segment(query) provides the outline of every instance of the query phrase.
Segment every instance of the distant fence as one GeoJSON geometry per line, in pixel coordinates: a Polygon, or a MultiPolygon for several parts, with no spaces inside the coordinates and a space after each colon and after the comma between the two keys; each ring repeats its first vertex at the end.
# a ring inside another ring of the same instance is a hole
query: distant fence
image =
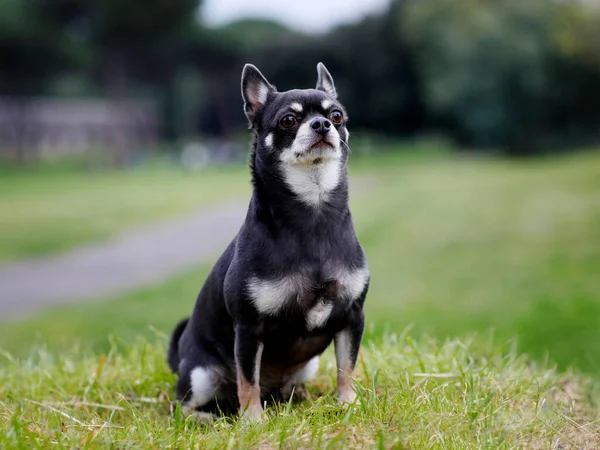
{"type": "Polygon", "coordinates": [[[106,148],[118,159],[136,148],[157,144],[159,121],[156,105],[149,101],[114,101],[99,99],[76,99],[20,98],[0,97],[0,156],[21,160],[34,159],[39,157],[81,153],[93,148],[106,148]]]}

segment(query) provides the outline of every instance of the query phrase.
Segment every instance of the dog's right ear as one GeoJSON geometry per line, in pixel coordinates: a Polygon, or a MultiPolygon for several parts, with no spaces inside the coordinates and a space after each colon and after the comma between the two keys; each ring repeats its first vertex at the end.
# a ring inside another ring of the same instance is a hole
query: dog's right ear
{"type": "Polygon", "coordinates": [[[316,88],[317,89],[325,92],[334,99],[337,99],[337,94],[333,79],[331,75],[323,63],[320,61],[317,65],[318,78],[316,88]]]}
{"type": "Polygon", "coordinates": [[[276,88],[270,84],[258,69],[253,64],[246,64],[243,69],[242,73],[241,84],[242,95],[244,102],[244,108],[247,118],[252,122],[258,111],[263,108],[270,94],[276,92],[276,88]]]}

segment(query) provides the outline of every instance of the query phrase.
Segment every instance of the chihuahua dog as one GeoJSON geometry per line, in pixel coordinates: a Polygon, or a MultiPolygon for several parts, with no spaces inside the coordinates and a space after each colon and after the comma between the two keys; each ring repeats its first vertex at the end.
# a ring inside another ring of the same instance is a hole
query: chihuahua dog
{"type": "Polygon", "coordinates": [[[316,88],[278,92],[252,64],[243,68],[241,87],[245,111],[253,137],[250,165],[253,189],[246,217],[238,233],[215,264],[201,289],[191,316],[178,324],[172,334],[168,357],[170,368],[179,375],[176,390],[183,411],[201,416],[239,410],[243,417],[254,421],[263,417],[263,406],[266,401],[288,399],[314,377],[319,367],[319,356],[333,341],[336,355],[338,399],[341,404],[353,403],[356,396],[352,380],[364,328],[363,308],[370,281],[370,274],[365,256],[356,236],[348,202],[347,162],[349,154],[346,110],[338,100],[333,78],[323,64],[318,63],[316,88]]]}

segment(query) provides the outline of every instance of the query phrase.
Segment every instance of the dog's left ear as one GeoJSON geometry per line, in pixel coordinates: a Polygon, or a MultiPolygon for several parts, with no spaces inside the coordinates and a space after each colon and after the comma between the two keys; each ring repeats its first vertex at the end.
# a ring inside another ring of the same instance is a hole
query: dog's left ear
{"type": "Polygon", "coordinates": [[[336,100],[337,94],[333,79],[331,75],[324,65],[323,63],[319,62],[317,65],[318,81],[317,79],[316,89],[326,92],[329,96],[336,100]]]}
{"type": "Polygon", "coordinates": [[[244,108],[247,118],[252,122],[258,111],[263,108],[267,101],[269,94],[276,92],[276,88],[270,84],[258,69],[253,64],[246,64],[243,69],[241,81],[241,89],[244,102],[244,108]]]}

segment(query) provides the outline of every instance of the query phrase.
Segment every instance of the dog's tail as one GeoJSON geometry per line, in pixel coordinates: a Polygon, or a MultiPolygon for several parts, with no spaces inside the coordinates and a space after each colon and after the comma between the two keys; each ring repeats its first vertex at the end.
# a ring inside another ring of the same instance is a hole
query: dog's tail
{"type": "Polygon", "coordinates": [[[181,336],[182,335],[189,320],[189,317],[181,320],[175,327],[172,333],[168,351],[167,359],[169,366],[174,373],[178,373],[179,367],[179,354],[178,349],[181,336]]]}

